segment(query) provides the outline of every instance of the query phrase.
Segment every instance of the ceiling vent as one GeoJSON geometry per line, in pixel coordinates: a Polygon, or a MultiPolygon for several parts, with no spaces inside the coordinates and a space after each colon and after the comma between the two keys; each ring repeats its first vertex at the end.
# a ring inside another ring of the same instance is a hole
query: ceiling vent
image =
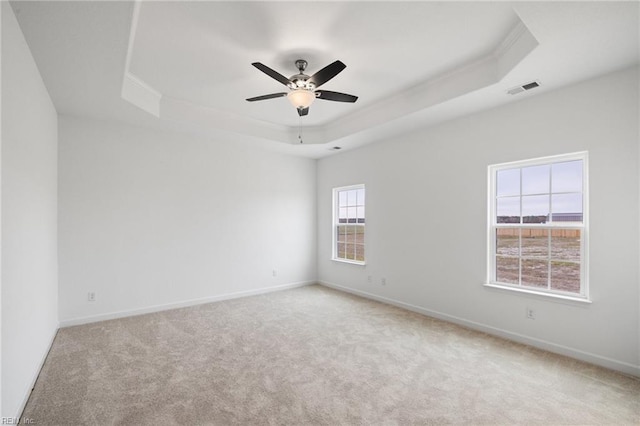
{"type": "Polygon", "coordinates": [[[514,95],[540,86],[540,83],[537,81],[533,81],[522,85],[511,88],[506,92],[509,94],[514,95]]]}

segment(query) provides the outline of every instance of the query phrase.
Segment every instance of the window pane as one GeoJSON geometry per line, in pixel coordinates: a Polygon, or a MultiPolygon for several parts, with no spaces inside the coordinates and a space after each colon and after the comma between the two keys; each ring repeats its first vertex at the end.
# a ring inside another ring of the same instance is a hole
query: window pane
{"type": "Polygon", "coordinates": [[[347,192],[347,202],[348,206],[354,206],[357,204],[356,193],[357,195],[357,190],[350,190],[345,192],[347,192]]]}
{"type": "Polygon", "coordinates": [[[549,183],[550,165],[542,165],[540,166],[522,167],[522,195],[531,194],[540,194],[549,193],[550,188],[549,183]]]}
{"type": "Polygon", "coordinates": [[[545,229],[521,229],[522,236],[521,245],[522,257],[532,257],[548,259],[549,249],[549,232],[545,229]]]}
{"type": "Polygon", "coordinates": [[[346,244],[344,243],[338,243],[337,246],[337,257],[340,258],[345,258],[346,256],[346,244]]]}
{"type": "Polygon", "coordinates": [[[556,163],[552,165],[552,192],[556,193],[559,192],[582,192],[583,169],[582,160],[568,162],[556,163]]]}
{"type": "Polygon", "coordinates": [[[346,223],[347,215],[347,208],[345,207],[341,207],[339,210],[339,222],[344,223],[346,223]]]}
{"type": "Polygon", "coordinates": [[[346,230],[346,241],[349,243],[355,243],[356,241],[358,230],[357,231],[358,226],[353,225],[345,226],[346,230]]]}
{"type": "Polygon", "coordinates": [[[365,202],[365,190],[363,189],[358,189],[357,192],[357,204],[360,205],[364,206],[365,202]]]}
{"type": "Polygon", "coordinates": [[[339,191],[339,206],[346,206],[347,202],[347,191],[339,191]]]}
{"type": "Polygon", "coordinates": [[[573,193],[569,194],[558,194],[552,195],[552,206],[553,214],[552,216],[553,222],[582,222],[583,218],[582,209],[582,194],[578,193],[573,193]]]}
{"type": "Polygon", "coordinates": [[[347,243],[346,246],[346,253],[345,258],[351,260],[355,260],[355,244],[351,243],[347,243]]]}
{"type": "Polygon", "coordinates": [[[364,261],[364,245],[360,244],[356,244],[355,249],[356,249],[355,260],[362,261],[364,261]]]}
{"type": "Polygon", "coordinates": [[[520,229],[514,229],[510,228],[506,229],[502,228],[496,230],[496,254],[506,256],[519,256],[519,235],[520,229]]]}
{"type": "Polygon", "coordinates": [[[581,235],[581,231],[576,229],[555,229],[551,231],[551,258],[555,260],[562,260],[579,262],[580,260],[581,240],[580,242],[581,235]]]}
{"type": "MultiPolygon", "coordinates": [[[[365,208],[364,206],[361,206],[357,207],[357,217],[360,219],[364,219],[365,217],[365,208]]],[[[360,220],[359,222],[361,222],[360,220]]]]}
{"type": "Polygon", "coordinates": [[[346,226],[342,225],[337,227],[337,233],[336,237],[337,242],[346,242],[346,226]]]}
{"type": "Polygon", "coordinates": [[[347,216],[350,220],[349,219],[349,223],[355,223],[355,220],[353,221],[350,219],[355,219],[357,214],[356,209],[356,207],[348,207],[347,212],[347,216]]]}
{"type": "Polygon", "coordinates": [[[580,263],[557,261],[551,261],[551,288],[555,290],[565,291],[580,294],[580,263]]]}
{"type": "Polygon", "coordinates": [[[500,197],[505,196],[509,196],[520,195],[520,169],[509,169],[507,170],[501,170],[496,173],[496,196],[500,197]]]}
{"type": "Polygon", "coordinates": [[[547,288],[548,278],[548,261],[542,260],[522,259],[522,271],[521,284],[524,286],[547,288]]]}
{"type": "Polygon", "coordinates": [[[364,233],[365,228],[362,226],[355,226],[355,237],[354,239],[356,243],[360,244],[364,244],[364,239],[365,231],[364,233]]]}
{"type": "Polygon", "coordinates": [[[502,283],[519,284],[519,258],[511,258],[496,256],[496,281],[502,283]]]}
{"type": "Polygon", "coordinates": [[[506,198],[498,198],[496,201],[497,219],[497,223],[520,223],[520,197],[508,197],[506,198]]]}
{"type": "Polygon", "coordinates": [[[547,223],[549,212],[549,195],[538,195],[536,196],[522,196],[522,209],[523,223],[547,223]]]}

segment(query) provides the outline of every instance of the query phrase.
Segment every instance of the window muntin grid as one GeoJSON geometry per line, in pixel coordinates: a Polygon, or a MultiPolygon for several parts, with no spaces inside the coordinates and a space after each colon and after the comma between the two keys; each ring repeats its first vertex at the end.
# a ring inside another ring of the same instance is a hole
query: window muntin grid
{"type": "Polygon", "coordinates": [[[336,260],[354,263],[364,264],[365,260],[365,189],[364,185],[355,185],[351,186],[338,188],[333,189],[334,210],[333,229],[333,259],[336,260]]]}
{"type": "Polygon", "coordinates": [[[489,166],[489,238],[488,283],[496,285],[557,295],[582,298],[588,298],[587,275],[587,153],[572,154],[489,166]]]}

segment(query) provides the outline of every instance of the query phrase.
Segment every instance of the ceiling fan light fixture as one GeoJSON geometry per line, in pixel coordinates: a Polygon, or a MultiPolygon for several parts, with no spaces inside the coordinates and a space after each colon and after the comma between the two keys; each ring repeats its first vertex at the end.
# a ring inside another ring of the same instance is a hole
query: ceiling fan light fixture
{"type": "Polygon", "coordinates": [[[292,105],[296,108],[301,109],[308,108],[312,104],[316,97],[315,92],[303,89],[296,89],[289,92],[287,96],[292,105]]]}
{"type": "Polygon", "coordinates": [[[338,60],[326,66],[311,76],[304,74],[307,62],[303,60],[297,60],[295,63],[299,73],[288,78],[278,72],[259,62],[252,63],[253,66],[278,82],[288,87],[289,91],[269,94],[245,99],[249,102],[259,101],[287,96],[290,102],[296,109],[299,116],[302,117],[308,115],[310,106],[316,98],[328,101],[354,103],[359,97],[343,93],[323,90],[317,92],[316,89],[330,80],[346,68],[345,64],[338,60]]]}

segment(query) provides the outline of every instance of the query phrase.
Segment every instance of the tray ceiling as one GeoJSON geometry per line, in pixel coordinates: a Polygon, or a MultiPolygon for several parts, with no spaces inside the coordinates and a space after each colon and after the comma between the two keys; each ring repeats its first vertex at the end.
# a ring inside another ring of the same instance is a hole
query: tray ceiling
{"type": "Polygon", "coordinates": [[[638,3],[605,2],[253,2],[11,2],[58,111],[124,121],[150,126],[195,132],[213,137],[244,138],[279,150],[312,157],[328,155],[332,146],[354,147],[418,127],[520,99],[638,63],[638,3]],[[300,118],[285,98],[249,103],[247,97],[282,91],[284,87],[250,65],[257,60],[287,76],[297,73],[293,63],[298,57],[309,61],[308,75],[339,58],[348,67],[322,88],[360,96],[355,105],[316,100],[308,116],[300,118]],[[507,89],[536,79],[542,86],[528,93],[508,96],[507,89]]]}

